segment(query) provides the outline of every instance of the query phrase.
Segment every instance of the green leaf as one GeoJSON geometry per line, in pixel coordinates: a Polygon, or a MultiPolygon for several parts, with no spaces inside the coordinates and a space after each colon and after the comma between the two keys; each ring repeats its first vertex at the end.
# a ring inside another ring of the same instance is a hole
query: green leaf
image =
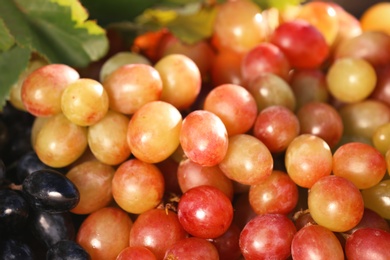
{"type": "Polygon", "coordinates": [[[5,25],[3,20],[1,18],[0,21],[0,53],[1,51],[5,51],[7,50],[13,46],[15,42],[13,38],[9,32],[7,27],[5,25]]]}
{"type": "Polygon", "coordinates": [[[289,6],[296,6],[304,2],[306,0],[252,0],[257,4],[264,10],[272,7],[281,10],[289,6]]]}
{"type": "Polygon", "coordinates": [[[0,72],[1,70],[0,79],[0,109],[4,106],[8,97],[11,86],[16,83],[18,79],[20,74],[27,68],[31,55],[31,51],[25,48],[22,48],[16,45],[15,44],[12,48],[5,52],[0,53],[0,72]]]}
{"type": "Polygon", "coordinates": [[[54,0],[3,0],[0,12],[0,16],[9,30],[10,34],[14,37],[16,43],[28,49],[32,52],[37,52],[44,57],[51,63],[62,63],[77,67],[86,67],[91,61],[95,61],[104,56],[108,50],[108,40],[103,29],[92,21],[86,20],[87,15],[85,9],[83,14],[80,8],[74,12],[75,6],[75,1],[71,0],[59,1],[60,5],[54,0]]]}

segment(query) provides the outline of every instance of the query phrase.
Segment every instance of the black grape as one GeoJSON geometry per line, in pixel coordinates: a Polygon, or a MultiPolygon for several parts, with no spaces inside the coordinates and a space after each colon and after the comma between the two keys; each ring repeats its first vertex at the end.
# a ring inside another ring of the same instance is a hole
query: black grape
{"type": "Polygon", "coordinates": [[[90,256],[80,245],[75,242],[71,240],[62,240],[53,245],[47,252],[46,256],[46,260],[60,260],[64,259],[71,260],[91,260],[90,256]]]}
{"type": "Polygon", "coordinates": [[[39,158],[35,152],[36,151],[29,151],[21,157],[18,161],[16,165],[15,174],[16,184],[21,184],[27,176],[36,171],[44,169],[51,169],[51,168],[43,163],[39,158]]]}
{"type": "Polygon", "coordinates": [[[6,189],[2,189],[4,190],[0,190],[0,234],[16,234],[22,232],[26,224],[28,218],[29,212],[29,206],[27,202],[20,193],[20,192],[12,190],[6,189]]]}
{"type": "Polygon", "coordinates": [[[76,186],[64,175],[56,170],[46,169],[36,171],[27,176],[23,182],[22,189],[25,194],[29,204],[35,208],[44,210],[50,212],[66,212],[77,206],[80,199],[80,195],[76,186]]]}
{"type": "Polygon", "coordinates": [[[0,259],[3,260],[33,260],[34,258],[33,252],[29,246],[21,241],[14,239],[6,239],[0,241],[0,259]]]}

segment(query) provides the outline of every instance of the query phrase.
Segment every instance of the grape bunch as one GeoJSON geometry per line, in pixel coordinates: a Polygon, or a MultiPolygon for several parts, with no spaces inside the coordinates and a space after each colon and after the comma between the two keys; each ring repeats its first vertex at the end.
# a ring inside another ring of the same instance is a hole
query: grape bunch
{"type": "Polygon", "coordinates": [[[31,60],[29,67],[12,88],[8,102],[0,117],[0,253],[2,259],[90,259],[94,260],[155,259],[220,259],[224,260],[255,259],[390,259],[390,107],[390,34],[388,30],[390,3],[380,3],[365,11],[361,18],[357,18],[337,4],[327,1],[312,1],[280,10],[272,8],[262,10],[251,0],[235,0],[217,4],[213,36],[193,44],[185,43],[167,29],[140,34],[131,45],[115,49],[117,37],[110,38],[113,47],[107,56],[87,68],[73,68],[65,64],[50,64],[38,56],[31,60]],[[388,9],[386,20],[377,17],[388,9]]]}

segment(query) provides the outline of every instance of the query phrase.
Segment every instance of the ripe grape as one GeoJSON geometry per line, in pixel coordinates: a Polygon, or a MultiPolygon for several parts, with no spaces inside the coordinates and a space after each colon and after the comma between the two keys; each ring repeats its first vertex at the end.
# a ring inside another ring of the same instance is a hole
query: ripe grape
{"type": "Polygon", "coordinates": [[[182,196],[178,205],[178,219],[184,229],[191,235],[200,238],[215,238],[220,236],[228,230],[232,222],[233,216],[233,208],[230,200],[220,189],[207,185],[201,185],[187,190],[182,196]]]}
{"type": "Polygon", "coordinates": [[[316,223],[327,228],[332,231],[339,232],[344,232],[356,226],[362,218],[364,211],[364,205],[363,198],[358,188],[350,181],[342,177],[333,175],[321,177],[317,182],[316,181],[310,189],[308,197],[308,207],[312,217],[316,223]]]}
{"type": "Polygon", "coordinates": [[[299,69],[307,69],[312,68],[312,69],[320,67],[328,57],[329,53],[329,47],[324,36],[317,28],[306,21],[297,19],[297,20],[287,21],[279,25],[273,32],[270,37],[270,42],[279,47],[287,57],[288,60],[292,68],[299,69]]]}
{"type": "Polygon", "coordinates": [[[275,45],[268,42],[264,42],[257,45],[245,54],[241,63],[241,70],[243,79],[245,83],[243,84],[245,85],[249,84],[252,80],[264,73],[272,73],[276,75],[284,80],[288,81],[291,67],[287,57],[281,49],[275,45]]]}
{"type": "Polygon", "coordinates": [[[193,60],[182,54],[170,54],[160,59],[154,66],[154,67],[158,72],[161,78],[163,85],[161,96],[161,100],[169,103],[175,106],[177,109],[182,110],[188,109],[195,101],[201,89],[202,78],[199,69],[193,60]]]}
{"type": "Polygon", "coordinates": [[[345,254],[348,259],[359,259],[363,260],[378,259],[390,259],[390,251],[388,250],[390,246],[390,233],[386,231],[380,229],[370,228],[363,228],[356,231],[351,235],[347,238],[345,248],[345,254]]]}
{"type": "Polygon", "coordinates": [[[342,145],[333,153],[333,174],[339,176],[346,178],[356,185],[360,189],[366,189],[374,186],[380,182],[386,173],[387,167],[385,157],[376,149],[370,145],[358,142],[351,142],[342,145]]]}
{"type": "Polygon", "coordinates": [[[123,249],[129,246],[129,241],[130,231],[133,223],[128,214],[124,211],[118,208],[110,207],[105,207],[94,212],[88,215],[82,223],[77,233],[76,239],[75,241],[88,252],[92,259],[97,260],[115,259],[123,249]]]}
{"type": "Polygon", "coordinates": [[[188,234],[183,228],[180,223],[177,214],[172,211],[163,209],[152,209],[140,214],[134,222],[130,232],[129,245],[132,247],[145,247],[151,251],[155,255],[156,259],[163,259],[166,251],[170,247],[178,241],[186,238],[188,234]]]}
{"type": "Polygon", "coordinates": [[[261,73],[249,83],[246,87],[256,100],[258,111],[262,111],[266,107],[277,105],[285,106],[292,111],[294,111],[296,106],[296,99],[294,94],[289,84],[284,79],[277,75],[273,73],[261,73]]]}
{"type": "Polygon", "coordinates": [[[89,255],[82,247],[72,240],[62,240],[50,247],[46,254],[46,259],[49,260],[61,259],[65,258],[81,260],[89,260],[91,259],[89,255]]]}
{"type": "Polygon", "coordinates": [[[227,153],[223,160],[219,164],[219,166],[226,176],[231,179],[242,184],[251,185],[257,184],[262,182],[265,180],[271,175],[273,167],[273,158],[271,153],[264,143],[252,135],[246,134],[239,134],[230,137],[227,153]]]}
{"type": "Polygon", "coordinates": [[[63,91],[61,98],[61,105],[62,113],[72,122],[78,125],[85,126],[93,125],[103,118],[109,109],[109,101],[107,92],[99,82],[91,79],[83,78],[70,83],[63,91]]]}
{"type": "Polygon", "coordinates": [[[146,247],[140,246],[131,246],[127,247],[120,252],[115,260],[124,260],[133,259],[152,260],[157,260],[156,256],[148,249],[146,247]]]}
{"type": "Polygon", "coordinates": [[[14,238],[10,238],[12,239],[8,239],[0,240],[0,258],[3,259],[15,259],[34,260],[35,256],[32,249],[29,245],[24,242],[14,238]]]}
{"type": "Polygon", "coordinates": [[[328,144],[321,138],[315,135],[309,134],[301,134],[291,141],[286,150],[285,157],[285,166],[288,174],[295,183],[300,186],[306,188],[310,188],[318,180],[322,177],[330,175],[332,170],[332,153],[328,144]]]}
{"type": "Polygon", "coordinates": [[[127,136],[127,142],[133,155],[137,158],[148,163],[155,163],[163,161],[173,154],[179,145],[179,139],[182,123],[182,116],[178,109],[169,103],[162,101],[153,101],[144,105],[137,110],[132,117],[128,125],[127,136]]]}
{"type": "Polygon", "coordinates": [[[291,110],[286,107],[280,105],[276,105],[265,108],[257,115],[255,123],[253,127],[253,135],[264,143],[270,151],[272,153],[277,153],[285,151],[288,146],[293,139],[297,137],[300,132],[300,125],[297,117],[291,110]]]}
{"type": "Polygon", "coordinates": [[[387,2],[377,2],[365,10],[363,12],[360,18],[360,22],[363,30],[366,31],[381,31],[386,33],[390,35],[389,25],[390,25],[389,15],[390,13],[390,4],[387,2]]]}
{"type": "Polygon", "coordinates": [[[161,202],[164,191],[164,179],[162,174],[155,164],[150,164],[137,159],[130,159],[120,164],[116,170],[112,182],[112,193],[115,201],[121,208],[130,213],[139,214],[155,207],[161,202]]]}
{"type": "Polygon", "coordinates": [[[197,163],[203,166],[213,166],[219,164],[225,157],[228,147],[228,134],[225,126],[222,120],[218,116],[211,112],[204,110],[194,110],[186,116],[183,120],[179,138],[181,147],[188,158],[197,163]]]}
{"type": "Polygon", "coordinates": [[[387,220],[382,217],[376,212],[368,208],[365,208],[364,211],[363,216],[360,222],[354,227],[346,232],[343,232],[348,235],[349,235],[362,228],[375,228],[384,230],[388,232],[390,232],[390,225],[387,221],[387,220]]]}
{"type": "Polygon", "coordinates": [[[29,204],[20,192],[8,189],[0,189],[0,232],[5,235],[12,234],[17,234],[21,232],[25,227],[28,219],[29,211],[29,204]]]}
{"type": "Polygon", "coordinates": [[[168,248],[164,256],[164,260],[179,259],[201,259],[216,260],[220,259],[216,247],[210,242],[204,239],[195,237],[187,237],[189,238],[182,239],[178,241],[168,248]]]}
{"type": "Polygon", "coordinates": [[[335,259],[344,260],[344,252],[342,246],[340,242],[334,233],[328,229],[322,226],[318,225],[308,225],[299,230],[294,237],[292,241],[291,248],[292,259],[335,259]]]}
{"type": "Polygon", "coordinates": [[[243,85],[243,81],[241,73],[241,62],[244,54],[238,53],[231,51],[222,51],[217,53],[211,68],[211,79],[213,86],[216,86],[224,84],[228,84],[243,85]]]}
{"type": "Polygon", "coordinates": [[[331,149],[335,147],[340,141],[342,137],[344,126],[341,117],[338,112],[334,107],[327,103],[323,102],[317,102],[313,101],[307,103],[300,108],[296,113],[296,115],[299,121],[300,129],[300,134],[310,134],[315,135],[323,139],[328,144],[331,149]]]}
{"type": "Polygon", "coordinates": [[[266,25],[262,17],[261,10],[256,4],[251,1],[245,0],[241,0],[239,1],[229,1],[220,5],[214,23],[214,34],[218,39],[220,45],[220,49],[230,49],[239,52],[247,52],[265,39],[266,33],[266,25]]]}
{"type": "Polygon", "coordinates": [[[390,84],[390,65],[386,65],[378,68],[376,68],[377,82],[374,91],[371,93],[370,98],[381,101],[388,105],[390,105],[390,90],[389,92],[390,84]]]}
{"type": "Polygon", "coordinates": [[[67,166],[79,158],[84,152],[88,146],[87,135],[87,128],[73,123],[69,120],[61,113],[51,117],[45,121],[36,135],[35,142],[33,139],[34,148],[40,160],[47,165],[56,168],[67,166]]]}
{"type": "Polygon", "coordinates": [[[109,105],[110,109],[119,112],[123,114],[130,115],[134,113],[143,105],[151,101],[159,100],[160,99],[163,87],[163,82],[158,71],[153,66],[145,64],[140,63],[136,64],[130,64],[122,65],[106,77],[102,84],[107,92],[109,99],[109,105]]]}
{"type": "Polygon", "coordinates": [[[240,234],[239,245],[244,258],[248,260],[263,259],[287,259],[291,253],[291,245],[293,238],[296,233],[296,229],[294,224],[286,215],[280,214],[261,214],[263,215],[258,215],[247,223],[240,234]]]}
{"type": "Polygon", "coordinates": [[[376,85],[377,78],[375,70],[371,64],[362,58],[346,57],[336,60],[330,67],[326,77],[327,82],[330,93],[337,99],[343,102],[351,103],[361,101],[367,98],[373,91],[376,85]]]}
{"type": "Polygon", "coordinates": [[[128,125],[130,120],[129,117],[121,113],[111,110],[110,109],[101,120],[93,125],[88,127],[87,131],[88,135],[88,146],[96,159],[108,165],[118,165],[128,159],[131,154],[130,148],[127,142],[128,125]]]}
{"type": "Polygon", "coordinates": [[[270,213],[287,214],[291,212],[295,207],[298,201],[298,190],[297,186],[289,176],[285,172],[274,170],[270,176],[263,182],[255,185],[251,185],[249,192],[249,201],[251,206],[257,215],[270,213]]]}
{"type": "Polygon", "coordinates": [[[207,239],[217,248],[219,256],[220,259],[229,260],[236,260],[240,258],[241,254],[241,252],[239,246],[239,239],[241,230],[236,224],[232,223],[232,224],[226,232],[222,235],[216,238],[212,239],[207,239]]]}
{"type": "Polygon", "coordinates": [[[37,69],[30,73],[26,78],[23,83],[21,91],[21,99],[26,110],[33,115],[39,117],[43,117],[52,116],[61,112],[61,96],[64,89],[71,83],[79,79],[80,75],[74,68],[64,64],[48,64],[37,69]]]}
{"type": "Polygon", "coordinates": [[[182,193],[184,193],[188,190],[194,187],[204,185],[208,185],[213,186],[219,189],[231,200],[233,199],[234,191],[232,180],[227,177],[221,170],[218,165],[209,167],[200,165],[194,162],[187,158],[182,160],[179,164],[177,171],[177,179],[182,193]]]}
{"type": "Polygon", "coordinates": [[[73,167],[66,173],[66,177],[76,186],[80,194],[80,200],[76,206],[70,210],[72,213],[79,214],[89,214],[101,208],[108,206],[113,199],[111,187],[112,179],[116,170],[113,167],[96,160],[90,160],[79,164],[73,167]]]}

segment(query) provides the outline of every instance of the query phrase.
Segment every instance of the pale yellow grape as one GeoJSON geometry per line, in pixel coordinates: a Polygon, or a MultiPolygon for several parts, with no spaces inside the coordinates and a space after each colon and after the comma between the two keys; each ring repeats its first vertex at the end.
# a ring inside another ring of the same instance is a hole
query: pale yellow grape
{"type": "Polygon", "coordinates": [[[155,163],[163,161],[175,152],[179,145],[179,137],[182,125],[182,116],[178,109],[166,102],[162,101],[154,101],[146,104],[139,109],[132,117],[128,126],[127,139],[128,143],[133,155],[144,162],[151,163],[155,163]]]}
{"type": "Polygon", "coordinates": [[[376,85],[377,79],[375,70],[371,64],[364,59],[356,58],[342,58],[335,61],[330,67],[326,77],[329,91],[335,98],[343,102],[350,103],[361,101],[367,98],[373,91],[376,85]]]}
{"type": "Polygon", "coordinates": [[[38,134],[42,127],[50,117],[35,117],[32,127],[31,132],[31,144],[34,149],[35,145],[38,134]]]}
{"type": "Polygon", "coordinates": [[[101,120],[107,112],[109,108],[109,102],[108,95],[102,84],[95,80],[86,78],[81,78],[70,84],[63,91],[61,98],[61,106],[63,114],[71,121],[76,124],[82,126],[89,126],[94,124],[101,120]]]}
{"type": "Polygon", "coordinates": [[[103,119],[88,128],[88,142],[90,150],[97,159],[102,162],[109,165],[116,165],[123,162],[130,156],[131,152],[127,142],[127,132],[129,121],[130,119],[125,115],[115,111],[109,110],[103,119]]]}
{"type": "Polygon", "coordinates": [[[145,57],[137,53],[132,52],[128,51],[121,51],[123,52],[119,52],[114,55],[109,57],[103,64],[100,70],[99,78],[101,82],[103,82],[105,78],[115,70],[121,66],[123,65],[130,64],[140,63],[144,64],[151,65],[151,62],[145,57]]]}
{"type": "Polygon", "coordinates": [[[87,139],[87,128],[82,126],[77,125],[68,120],[62,113],[61,113],[51,117],[42,125],[40,130],[37,134],[34,148],[40,160],[47,165],[53,167],[64,167],[69,165],[81,156],[88,146],[87,139]]]}

